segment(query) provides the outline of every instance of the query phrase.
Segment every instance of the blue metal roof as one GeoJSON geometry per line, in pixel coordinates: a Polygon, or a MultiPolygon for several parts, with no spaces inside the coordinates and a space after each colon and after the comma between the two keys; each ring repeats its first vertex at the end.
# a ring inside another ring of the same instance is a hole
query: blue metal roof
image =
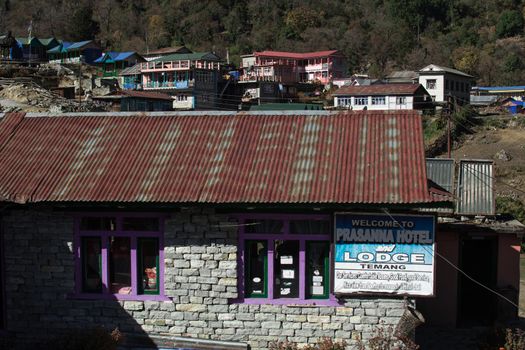
{"type": "Polygon", "coordinates": [[[49,53],[62,53],[67,51],[68,49],[73,43],[71,42],[62,41],[59,45],[47,51],[49,53]]]}
{"type": "Polygon", "coordinates": [[[515,90],[520,91],[525,90],[525,86],[496,86],[494,87],[474,87],[471,89],[475,89],[483,91],[489,91],[508,90],[515,90]]]}
{"type": "Polygon", "coordinates": [[[135,54],[135,53],[136,52],[133,51],[129,52],[108,52],[93,62],[98,63],[102,63],[105,61],[109,60],[115,62],[122,61],[126,59],[135,54]]]}
{"type": "Polygon", "coordinates": [[[67,50],[70,50],[79,49],[88,44],[92,42],[92,40],[87,40],[85,41],[76,42],[72,43],[68,48],[67,46],[67,50]]]}

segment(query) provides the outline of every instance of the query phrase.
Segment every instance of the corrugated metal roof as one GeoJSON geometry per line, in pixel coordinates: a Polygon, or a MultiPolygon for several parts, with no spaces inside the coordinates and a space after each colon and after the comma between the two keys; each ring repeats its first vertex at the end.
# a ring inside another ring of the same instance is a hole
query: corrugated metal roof
{"type": "Polygon", "coordinates": [[[125,117],[111,115],[66,117],[62,116],[20,118],[19,114],[6,114],[0,121],[0,157],[0,200],[22,203],[68,201],[97,202],[241,203],[423,203],[432,201],[427,185],[421,118],[413,111],[368,112],[324,113],[302,115],[225,113],[213,115],[157,114],[151,116],[143,113],[125,117]]]}
{"type": "Polygon", "coordinates": [[[130,67],[123,69],[120,73],[121,76],[128,75],[136,75],[140,74],[140,63],[138,63],[130,67]]]}
{"type": "Polygon", "coordinates": [[[486,91],[495,92],[525,92],[525,86],[501,86],[487,87],[475,86],[477,87],[472,87],[472,90],[486,91]]]}
{"type": "Polygon", "coordinates": [[[489,160],[461,160],[459,166],[459,173],[457,194],[458,200],[456,213],[464,215],[495,215],[495,203],[493,177],[493,161],[489,160]]]}
{"type": "Polygon", "coordinates": [[[479,95],[470,95],[470,103],[471,105],[482,106],[488,106],[497,102],[498,100],[498,96],[483,95],[477,96],[479,95]]]}
{"type": "Polygon", "coordinates": [[[192,53],[192,50],[191,50],[184,46],[179,46],[177,47],[171,47],[163,48],[155,50],[151,50],[146,53],[143,53],[142,56],[147,56],[160,55],[158,54],[164,55],[178,53],[192,53]]]}
{"type": "Polygon", "coordinates": [[[427,158],[426,163],[427,177],[435,183],[450,193],[453,193],[454,189],[454,172],[455,164],[453,159],[437,158],[427,158]]]}
{"type": "Polygon", "coordinates": [[[136,54],[137,53],[133,51],[127,52],[115,52],[111,51],[104,54],[96,60],[95,59],[94,63],[113,62],[117,62],[122,61],[130,57],[131,56],[136,54]]]}
{"type": "Polygon", "coordinates": [[[329,56],[336,54],[340,54],[338,50],[324,50],[326,51],[308,52],[304,53],[292,52],[272,51],[268,51],[254,52],[253,56],[266,57],[272,57],[287,58],[300,59],[317,58],[329,56]]]}
{"type": "Polygon", "coordinates": [[[74,42],[68,47],[67,48],[68,52],[70,50],[80,49],[87,45],[92,43],[94,41],[90,40],[85,40],[87,41],[74,42]]]}
{"type": "Polygon", "coordinates": [[[333,93],[334,96],[349,96],[372,95],[411,95],[415,94],[418,89],[423,86],[420,84],[401,83],[397,84],[377,84],[367,85],[347,86],[343,86],[333,93]]]}
{"type": "Polygon", "coordinates": [[[426,66],[417,72],[419,72],[421,76],[422,75],[434,73],[438,73],[445,72],[462,76],[473,78],[473,76],[458,70],[451,68],[434,64],[431,64],[426,66]]]}
{"type": "Polygon", "coordinates": [[[173,101],[173,97],[167,94],[162,93],[153,91],[147,91],[127,90],[120,90],[115,94],[120,95],[127,96],[136,98],[155,99],[173,101]]]}
{"type": "Polygon", "coordinates": [[[173,61],[186,60],[194,61],[198,60],[217,61],[221,61],[220,57],[211,52],[195,52],[191,53],[178,53],[172,54],[155,59],[152,61],[155,62],[173,61]]]}

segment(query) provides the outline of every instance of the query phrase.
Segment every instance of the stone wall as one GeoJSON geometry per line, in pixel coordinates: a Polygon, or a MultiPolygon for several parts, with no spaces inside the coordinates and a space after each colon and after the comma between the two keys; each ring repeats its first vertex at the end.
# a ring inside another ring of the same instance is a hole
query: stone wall
{"type": "Polygon", "coordinates": [[[72,296],[74,287],[73,220],[70,215],[49,211],[6,211],[3,215],[5,258],[5,281],[8,334],[17,338],[18,345],[37,342],[75,327],[102,325],[109,328],[119,327],[121,331],[142,334],[183,336],[247,342],[254,349],[266,349],[270,341],[287,340],[306,344],[325,336],[355,344],[357,339],[370,337],[377,325],[395,325],[403,311],[404,303],[400,298],[354,298],[341,301],[342,306],[303,306],[257,305],[238,304],[233,301],[237,298],[237,228],[234,221],[226,214],[215,214],[213,210],[192,208],[171,214],[165,223],[165,293],[170,301],[75,300],[72,296]]]}

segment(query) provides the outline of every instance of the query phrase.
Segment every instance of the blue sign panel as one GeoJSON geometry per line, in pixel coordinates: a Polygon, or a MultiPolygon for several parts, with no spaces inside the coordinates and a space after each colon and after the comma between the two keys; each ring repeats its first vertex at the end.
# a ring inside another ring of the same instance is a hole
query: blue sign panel
{"type": "Polygon", "coordinates": [[[184,89],[188,88],[189,85],[187,80],[183,80],[185,81],[176,81],[175,86],[176,89],[184,89]]]}
{"type": "Polygon", "coordinates": [[[433,295],[434,265],[435,220],[433,216],[427,215],[367,214],[336,214],[335,221],[335,265],[334,292],[342,294],[355,293],[385,293],[399,295],[428,296],[433,295]]]}

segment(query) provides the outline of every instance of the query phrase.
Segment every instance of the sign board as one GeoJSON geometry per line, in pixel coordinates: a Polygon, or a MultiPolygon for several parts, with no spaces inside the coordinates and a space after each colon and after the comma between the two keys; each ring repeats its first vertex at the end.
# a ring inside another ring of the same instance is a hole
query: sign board
{"type": "Polygon", "coordinates": [[[434,289],[434,262],[435,220],[433,216],[426,215],[369,214],[337,213],[335,217],[335,252],[334,293],[345,294],[358,293],[362,294],[371,293],[417,296],[432,296],[434,289]]]}

